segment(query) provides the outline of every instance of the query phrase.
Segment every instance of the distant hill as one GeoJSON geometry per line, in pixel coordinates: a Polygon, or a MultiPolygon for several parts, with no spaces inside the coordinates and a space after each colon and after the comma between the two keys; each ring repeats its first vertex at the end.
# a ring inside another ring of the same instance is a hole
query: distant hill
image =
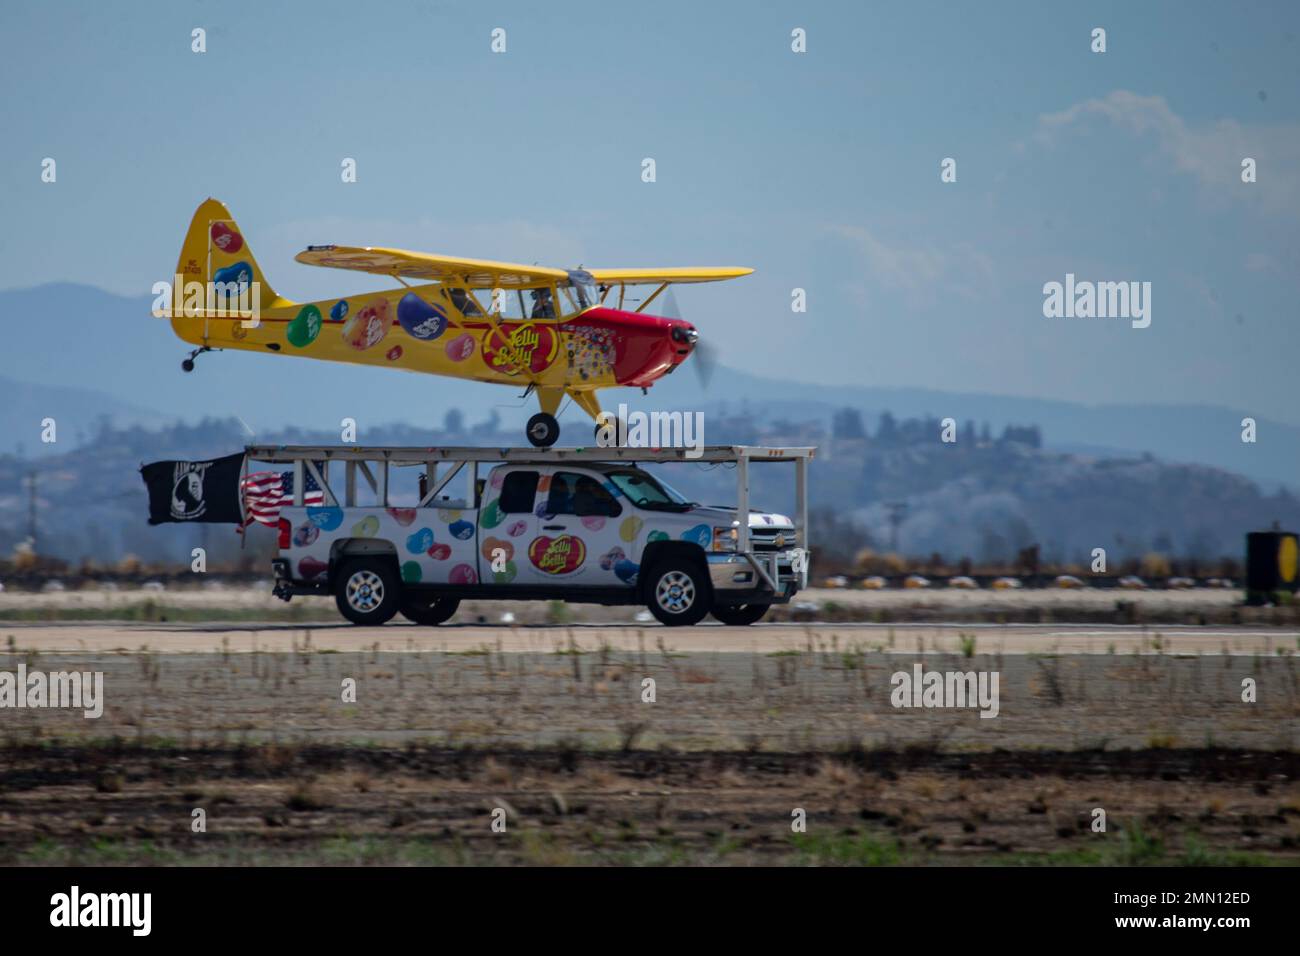
{"type": "MultiPolygon", "coordinates": [[[[0,310],[6,317],[6,347],[0,354],[0,378],[30,385],[94,390],[103,394],[67,404],[67,433],[88,432],[102,407],[120,422],[237,417],[259,433],[295,426],[333,431],[342,417],[354,417],[363,428],[399,420],[417,428],[439,428],[450,409],[459,408],[470,421],[485,421],[495,412],[507,433],[521,425],[536,407],[513,389],[428,376],[255,354],[220,353],[201,356],[196,372],[186,375],[179,368],[188,347],[173,336],[166,322],[150,316],[150,298],[129,299],[81,285],[57,284],[24,290],[0,291],[0,310]]],[[[928,415],[989,423],[996,431],[1010,423],[1041,426],[1049,449],[1132,456],[1148,452],[1164,460],[1210,465],[1247,476],[1268,487],[1300,484],[1300,427],[1258,417],[1258,443],[1242,444],[1239,424],[1249,411],[1201,405],[1088,405],[1039,399],[853,385],[809,384],[817,369],[791,368],[791,381],[763,378],[720,366],[705,391],[689,366],[656,384],[645,397],[635,390],[612,390],[601,395],[608,407],[622,401],[634,408],[687,408],[705,411],[707,440],[714,440],[713,424],[744,409],[765,420],[828,421],[837,408],[853,407],[872,423],[886,408],[903,419],[928,415]]],[[[5,410],[0,448],[11,450],[22,440],[28,452],[49,395],[35,391],[17,410],[5,410]]],[[[587,441],[592,425],[572,409],[564,415],[564,443],[587,441]]],[[[19,387],[5,381],[6,395],[19,387]]]]}
{"type": "MultiPolygon", "coordinates": [[[[1208,466],[1167,463],[1150,456],[1106,457],[1072,455],[1038,447],[1037,429],[1013,428],[983,434],[967,425],[954,445],[938,441],[938,420],[898,420],[888,436],[879,427],[852,438],[830,438],[818,422],[767,421],[739,415],[718,422],[717,441],[819,446],[810,477],[810,503],[822,516],[813,549],[850,556],[861,548],[890,549],[889,502],[905,502],[907,512],[899,530],[901,552],[916,557],[938,552],[953,562],[965,556],[977,561],[1010,559],[1027,544],[1040,544],[1044,560],[1086,564],[1094,547],[1105,547],[1113,563],[1153,552],[1206,559],[1241,555],[1244,531],[1267,527],[1275,519],[1288,528],[1300,528],[1300,502],[1288,492],[1265,494],[1251,479],[1208,466]]],[[[78,448],[62,447],[35,460],[0,454],[0,553],[7,553],[28,533],[27,475],[37,473],[38,550],[69,560],[113,564],[129,553],[149,561],[186,564],[193,546],[205,546],[213,562],[233,562],[242,555],[232,526],[147,525],[147,498],[137,468],[158,459],[202,459],[239,451],[250,439],[244,425],[230,417],[158,429],[101,426],[78,448]]],[[[505,446],[518,443],[512,433],[488,424],[469,425],[455,433],[400,424],[369,427],[362,440],[368,444],[505,446]]],[[[705,503],[732,504],[735,500],[734,470],[685,462],[651,468],[688,496],[705,503]]],[[[789,513],[793,508],[793,468],[778,463],[753,467],[752,505],[789,513]]],[[[337,444],[338,433],[295,428],[257,434],[259,443],[337,444]]],[[[415,469],[403,469],[392,485],[396,494],[414,495],[415,469]]],[[[253,539],[268,547],[270,530],[258,527],[253,539]]]]}

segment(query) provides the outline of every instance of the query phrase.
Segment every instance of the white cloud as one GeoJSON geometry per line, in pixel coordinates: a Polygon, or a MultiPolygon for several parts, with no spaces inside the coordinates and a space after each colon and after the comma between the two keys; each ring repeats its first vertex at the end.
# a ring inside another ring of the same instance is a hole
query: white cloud
{"type": "Polygon", "coordinates": [[[866,291],[869,286],[901,293],[910,304],[933,304],[945,298],[940,292],[945,288],[966,299],[986,299],[995,287],[995,271],[992,258],[969,243],[953,242],[940,247],[936,245],[919,246],[895,240],[888,241],[862,226],[832,225],[825,228],[827,233],[850,243],[860,254],[865,276],[871,279],[870,283],[854,279],[849,285],[856,297],[870,299],[866,291]]]}
{"type": "Polygon", "coordinates": [[[1187,122],[1173,110],[1162,96],[1142,96],[1131,91],[1115,90],[1103,98],[1084,101],[1059,112],[1040,115],[1033,140],[1043,145],[1055,145],[1071,129],[1094,117],[1102,119],[1137,135],[1154,137],[1162,155],[1172,161],[1176,169],[1193,177],[1217,194],[1266,203],[1270,208],[1300,209],[1300,186],[1293,171],[1300,166],[1300,123],[1246,124],[1229,118],[1197,125],[1187,122]],[[1241,162],[1246,156],[1256,159],[1258,183],[1248,185],[1241,182],[1241,162]]]}

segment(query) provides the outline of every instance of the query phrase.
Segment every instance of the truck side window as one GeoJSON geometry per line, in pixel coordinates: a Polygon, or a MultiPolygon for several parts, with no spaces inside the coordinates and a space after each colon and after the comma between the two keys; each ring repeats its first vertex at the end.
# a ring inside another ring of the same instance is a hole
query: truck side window
{"type": "Polygon", "coordinates": [[[559,471],[553,478],[545,512],[552,515],[569,514],[581,517],[588,516],[601,516],[612,517],[621,514],[621,508],[612,495],[601,483],[591,476],[559,471]]]}
{"type": "Polygon", "coordinates": [[[529,513],[533,511],[538,481],[538,471],[512,471],[505,476],[499,501],[499,509],[503,514],[518,513],[529,513]]]}

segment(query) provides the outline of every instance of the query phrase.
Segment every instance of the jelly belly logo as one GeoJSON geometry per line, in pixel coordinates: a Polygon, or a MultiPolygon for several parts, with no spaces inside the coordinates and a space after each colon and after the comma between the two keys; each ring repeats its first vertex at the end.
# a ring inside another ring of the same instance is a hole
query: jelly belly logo
{"type": "Polygon", "coordinates": [[[533,565],[545,573],[557,575],[572,573],[582,565],[585,559],[585,546],[581,540],[568,534],[555,538],[543,536],[536,539],[530,544],[528,551],[529,558],[533,565]]]}
{"type": "Polygon", "coordinates": [[[552,364],[558,352],[558,337],[552,327],[526,323],[515,327],[489,328],[484,335],[481,348],[481,355],[490,369],[509,375],[516,375],[526,371],[540,373],[552,364]]]}

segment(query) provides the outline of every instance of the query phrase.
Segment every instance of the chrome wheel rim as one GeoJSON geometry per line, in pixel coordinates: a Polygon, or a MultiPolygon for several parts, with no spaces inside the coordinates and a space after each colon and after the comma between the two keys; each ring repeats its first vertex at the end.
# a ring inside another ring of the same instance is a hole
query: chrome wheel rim
{"type": "Polygon", "coordinates": [[[383,602],[385,591],[383,580],[380,576],[369,570],[358,570],[348,580],[345,591],[346,600],[350,607],[361,613],[370,613],[376,610],[383,602]]]}
{"type": "Polygon", "coordinates": [[[662,576],[656,586],[656,601],[660,608],[669,613],[674,614],[684,613],[693,605],[696,594],[694,581],[688,574],[678,571],[670,571],[662,576]]]}

